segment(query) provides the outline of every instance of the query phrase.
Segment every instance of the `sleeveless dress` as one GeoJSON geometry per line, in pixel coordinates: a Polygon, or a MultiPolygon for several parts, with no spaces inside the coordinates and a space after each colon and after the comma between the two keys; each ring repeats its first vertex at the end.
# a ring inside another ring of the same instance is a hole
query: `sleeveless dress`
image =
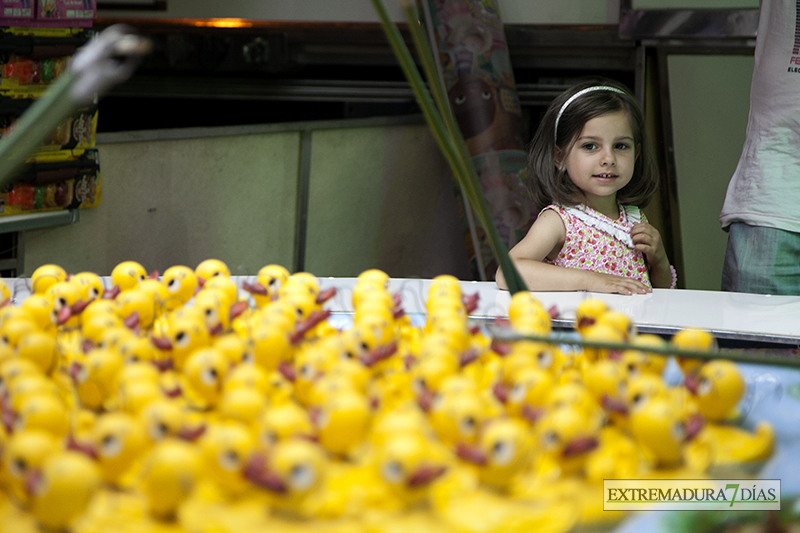
{"type": "Polygon", "coordinates": [[[651,288],[648,269],[643,254],[634,250],[630,232],[633,225],[647,219],[638,207],[618,205],[621,218],[614,220],[582,204],[568,207],[552,203],[543,210],[551,209],[560,215],[566,229],[565,242],[555,260],[545,258],[544,262],[558,266],[605,273],[638,280],[651,288]]]}

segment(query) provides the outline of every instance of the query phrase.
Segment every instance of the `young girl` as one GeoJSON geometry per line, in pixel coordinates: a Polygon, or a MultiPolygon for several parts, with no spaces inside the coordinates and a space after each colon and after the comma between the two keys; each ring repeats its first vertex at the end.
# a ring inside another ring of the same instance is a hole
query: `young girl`
{"type": "MultiPolygon", "coordinates": [[[[674,288],[676,284],[675,270],[669,263],[659,232],[649,224],[640,209],[648,203],[658,187],[658,176],[649,145],[646,141],[643,115],[636,101],[623,85],[607,80],[576,85],[556,98],[545,114],[532,143],[528,165],[531,191],[535,203],[543,209],[525,237],[509,253],[530,290],[586,291],[627,294],[652,292],[652,288],[674,288]]],[[[508,288],[499,269],[495,277],[499,288],[508,288]]]]}

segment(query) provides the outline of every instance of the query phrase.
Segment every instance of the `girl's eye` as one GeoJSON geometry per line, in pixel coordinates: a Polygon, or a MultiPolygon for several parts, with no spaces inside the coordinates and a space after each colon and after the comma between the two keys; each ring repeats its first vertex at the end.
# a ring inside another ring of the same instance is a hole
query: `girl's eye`
{"type": "Polygon", "coordinates": [[[630,146],[626,143],[619,143],[616,145],[616,149],[621,150],[626,150],[630,148],[630,146]]]}
{"type": "Polygon", "coordinates": [[[467,99],[465,95],[459,95],[454,99],[454,103],[458,105],[461,105],[465,103],[467,99]]]}
{"type": "Polygon", "coordinates": [[[598,146],[594,143],[586,143],[582,145],[582,148],[585,150],[593,150],[598,146]]]}

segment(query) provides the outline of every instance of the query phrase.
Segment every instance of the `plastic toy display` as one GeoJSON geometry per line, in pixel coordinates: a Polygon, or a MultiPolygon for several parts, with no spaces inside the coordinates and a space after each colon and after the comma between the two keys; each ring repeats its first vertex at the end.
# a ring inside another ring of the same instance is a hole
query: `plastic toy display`
{"type": "MultiPolygon", "coordinates": [[[[369,269],[354,280],[319,279],[308,273],[291,274],[279,265],[266,265],[254,278],[233,278],[224,262],[209,259],[193,268],[177,264],[160,276],[132,260],[119,264],[107,279],[87,272],[70,275],[58,265],[43,265],[30,277],[0,285],[5,304],[0,310],[0,381],[2,388],[2,485],[7,496],[0,500],[0,521],[15,531],[35,531],[40,527],[78,532],[131,530],[218,531],[308,530],[387,531],[414,529],[456,532],[610,530],[627,527],[625,513],[603,511],[603,479],[759,478],[787,445],[783,437],[794,430],[782,417],[798,399],[782,393],[800,382],[800,370],[730,362],[709,331],[690,328],[666,338],[638,332],[636,322],[594,297],[582,300],[570,331],[553,329],[558,310],[525,291],[512,296],[504,316],[487,321],[474,318],[481,299],[467,284],[445,275],[424,283],[424,293],[403,291],[383,272],[369,269]],[[604,347],[603,342],[624,344],[626,351],[604,347]],[[524,336],[543,336],[548,342],[524,340],[524,336]]],[[[786,514],[774,520],[797,520],[786,514]]]]}

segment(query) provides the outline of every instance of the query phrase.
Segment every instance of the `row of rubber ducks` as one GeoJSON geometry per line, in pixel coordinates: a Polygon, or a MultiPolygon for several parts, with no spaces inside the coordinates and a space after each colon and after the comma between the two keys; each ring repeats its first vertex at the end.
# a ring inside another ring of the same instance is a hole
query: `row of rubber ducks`
{"type": "MultiPolygon", "coordinates": [[[[404,531],[408,529],[463,532],[536,531],[558,532],[620,519],[620,513],[602,512],[602,479],[702,477],[732,466],[756,464],[771,454],[775,433],[765,422],[748,432],[734,424],[746,386],[735,364],[722,360],[677,360],[686,378],[681,386],[668,386],[662,378],[667,358],[647,350],[668,344],[660,337],[637,334],[630,319],[598,300],[585,300],[576,313],[576,333],[586,340],[627,343],[628,350],[574,349],[553,342],[495,342],[469,316],[478,302],[451,276],[439,276],[430,283],[424,327],[414,327],[384,271],[365,270],[354,285],[352,327],[334,329],[323,306],[335,291],[321,291],[316,277],[269,264],[239,286],[224,263],[211,259],[194,268],[175,266],[158,275],[129,260],[113,268],[109,289],[95,273],[68,274],[55,264],[42,266],[30,277],[31,296],[13,304],[7,286],[0,284],[0,364],[1,523],[9,530],[128,531],[253,531],[266,530],[404,531]]],[[[496,324],[538,337],[550,336],[552,315],[531,293],[514,294],[507,317],[496,324]]],[[[686,350],[714,351],[716,342],[707,332],[688,329],[675,334],[670,343],[686,350]]]]}

